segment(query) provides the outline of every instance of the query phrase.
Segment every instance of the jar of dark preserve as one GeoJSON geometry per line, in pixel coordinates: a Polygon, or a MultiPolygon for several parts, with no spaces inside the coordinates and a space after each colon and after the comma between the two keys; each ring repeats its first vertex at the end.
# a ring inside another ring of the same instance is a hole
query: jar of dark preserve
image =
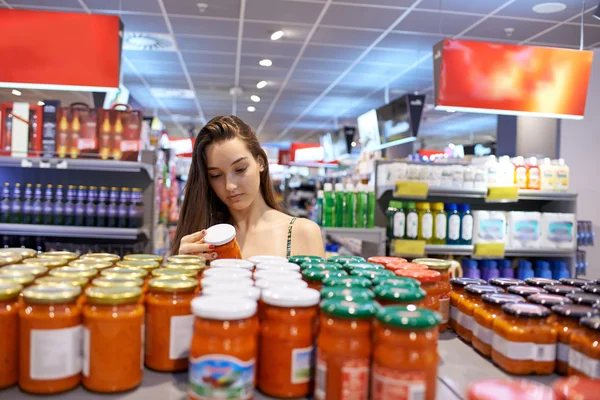
{"type": "Polygon", "coordinates": [[[582,289],[578,287],[566,285],[546,285],[548,286],[544,286],[544,291],[545,289],[548,293],[562,296],[566,296],[567,294],[574,293],[578,293],[583,292],[583,289],[582,289]]]}
{"type": "MultiPolygon", "coordinates": [[[[530,303],[540,305],[550,309],[554,306],[568,304],[572,304],[572,301],[563,296],[556,295],[550,294],[535,294],[528,297],[527,300],[530,303]]],[[[556,317],[553,313],[547,318],[547,323],[554,324],[556,321],[556,317]]]]}
{"type": "Polygon", "coordinates": [[[516,294],[526,298],[529,296],[534,294],[547,293],[547,291],[541,288],[532,286],[511,286],[506,290],[511,294],[516,294]]]}
{"type": "Polygon", "coordinates": [[[600,303],[600,295],[589,293],[575,293],[567,294],[566,297],[571,300],[576,304],[584,305],[589,306],[600,303]]]}
{"type": "Polygon", "coordinates": [[[582,287],[582,288],[585,292],[590,293],[596,294],[600,294],[600,284],[588,284],[582,287]]]}
{"type": "Polygon", "coordinates": [[[513,278],[491,278],[488,283],[493,286],[499,287],[506,291],[508,287],[513,286],[524,286],[526,285],[525,281],[519,279],[513,278]]]}
{"type": "Polygon", "coordinates": [[[556,285],[560,284],[560,281],[552,279],[542,278],[527,278],[525,281],[527,285],[537,287],[543,288],[544,286],[551,285],[556,285]]]}
{"type": "Polygon", "coordinates": [[[594,281],[592,280],[581,278],[561,278],[560,280],[561,284],[566,285],[572,286],[581,287],[588,284],[594,284],[594,281]]]}

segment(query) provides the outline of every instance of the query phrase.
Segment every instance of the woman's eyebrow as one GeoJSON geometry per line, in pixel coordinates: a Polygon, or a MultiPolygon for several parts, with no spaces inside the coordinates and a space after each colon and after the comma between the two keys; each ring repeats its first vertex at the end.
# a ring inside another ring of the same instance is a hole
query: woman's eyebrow
{"type": "MultiPolygon", "coordinates": [[[[231,166],[232,166],[242,161],[247,160],[248,157],[241,157],[232,163],[231,166]]],[[[206,168],[209,170],[215,170],[220,168],[214,167],[210,167],[206,168]]]]}

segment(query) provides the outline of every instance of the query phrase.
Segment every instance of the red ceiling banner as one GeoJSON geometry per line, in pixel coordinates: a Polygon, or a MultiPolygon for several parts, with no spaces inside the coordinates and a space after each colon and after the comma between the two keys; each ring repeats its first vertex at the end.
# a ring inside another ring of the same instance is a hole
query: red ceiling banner
{"type": "Polygon", "coordinates": [[[24,10],[0,9],[0,77],[0,87],[101,91],[119,87],[122,37],[123,26],[118,16],[24,10]]]}
{"type": "Polygon", "coordinates": [[[583,118],[593,56],[593,52],[558,48],[539,47],[461,40],[445,39],[434,46],[434,76],[436,109],[499,114],[522,114],[535,116],[578,119],[583,118]]]}

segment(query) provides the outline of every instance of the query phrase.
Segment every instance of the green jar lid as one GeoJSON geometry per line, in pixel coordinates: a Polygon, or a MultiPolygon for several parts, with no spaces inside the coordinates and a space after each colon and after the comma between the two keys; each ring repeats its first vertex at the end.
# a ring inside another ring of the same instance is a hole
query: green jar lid
{"type": "Polygon", "coordinates": [[[373,301],[357,300],[350,301],[336,298],[331,298],[322,301],[320,305],[321,312],[331,316],[350,319],[370,319],[376,314],[378,307],[373,301]]]}
{"type": "Polygon", "coordinates": [[[351,262],[363,262],[367,261],[363,258],[358,256],[333,256],[329,258],[326,261],[338,263],[344,265],[351,262]]]}
{"type": "Polygon", "coordinates": [[[411,302],[419,302],[425,298],[426,293],[423,289],[415,287],[407,286],[379,285],[373,289],[374,292],[377,299],[410,303],[411,302]]]}
{"type": "Polygon", "coordinates": [[[416,329],[420,330],[431,329],[435,327],[441,322],[441,318],[438,313],[426,309],[416,308],[410,305],[408,306],[391,306],[380,308],[376,315],[376,317],[382,324],[393,327],[407,330],[416,329]]]}
{"type": "Polygon", "coordinates": [[[366,277],[372,280],[378,277],[386,277],[395,276],[393,272],[389,270],[383,269],[368,270],[366,269],[355,269],[351,271],[350,270],[350,275],[355,276],[359,276],[366,277]]]}
{"type": "Polygon", "coordinates": [[[292,263],[294,263],[300,265],[304,263],[313,262],[317,263],[318,262],[325,262],[325,258],[317,256],[295,255],[297,256],[293,256],[289,257],[288,261],[292,263]]]}
{"type": "Polygon", "coordinates": [[[402,209],[403,207],[403,202],[399,201],[390,201],[389,203],[389,207],[392,208],[402,209]]]}
{"type": "Polygon", "coordinates": [[[415,279],[406,277],[396,276],[397,275],[392,276],[388,276],[384,275],[384,276],[377,277],[372,280],[372,285],[376,286],[384,284],[395,286],[399,286],[420,287],[421,283],[415,279]]]}
{"type": "Polygon", "coordinates": [[[450,269],[452,264],[451,261],[447,260],[431,258],[419,258],[414,260],[411,262],[418,264],[422,264],[428,266],[430,270],[443,271],[450,269]]]}
{"type": "Polygon", "coordinates": [[[336,298],[340,299],[353,300],[373,300],[375,297],[374,293],[368,289],[353,287],[333,286],[331,287],[326,287],[321,290],[321,295],[323,299],[336,298]]]}
{"type": "Polygon", "coordinates": [[[311,281],[315,281],[322,282],[325,278],[334,276],[341,277],[348,275],[346,271],[342,270],[323,269],[317,268],[308,268],[302,271],[302,276],[306,279],[311,281]]]}
{"type": "Polygon", "coordinates": [[[343,267],[348,271],[350,271],[356,269],[371,269],[369,270],[378,269],[385,269],[384,265],[374,263],[366,262],[350,262],[352,263],[348,263],[343,267]]]}
{"type": "Polygon", "coordinates": [[[323,282],[324,285],[329,286],[356,287],[359,288],[371,288],[371,280],[365,277],[351,276],[346,276],[344,277],[327,277],[323,282]]]}
{"type": "Polygon", "coordinates": [[[340,270],[343,268],[341,264],[330,262],[309,262],[301,264],[301,269],[303,270],[308,268],[329,269],[336,270],[340,270]]]}

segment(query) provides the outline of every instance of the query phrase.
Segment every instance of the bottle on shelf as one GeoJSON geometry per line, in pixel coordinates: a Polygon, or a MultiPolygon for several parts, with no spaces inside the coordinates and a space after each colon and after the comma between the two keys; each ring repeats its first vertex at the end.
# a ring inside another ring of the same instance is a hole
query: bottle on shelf
{"type": "Polygon", "coordinates": [[[530,261],[524,260],[519,260],[518,262],[517,275],[517,279],[525,280],[525,279],[534,277],[535,275],[532,267],[532,263],[530,261]]]}
{"type": "Polygon", "coordinates": [[[118,212],[119,198],[119,192],[117,187],[111,187],[109,195],[109,200],[107,208],[107,226],[113,228],[117,227],[118,212]]]}
{"type": "Polygon", "coordinates": [[[403,209],[403,203],[399,201],[390,201],[387,211],[388,222],[387,225],[387,232],[389,241],[396,239],[403,239],[405,235],[406,216],[403,209]]]}
{"type": "Polygon", "coordinates": [[[27,183],[25,189],[23,198],[24,198],[22,205],[23,224],[32,224],[33,200],[33,189],[31,183],[27,183]]]}
{"type": "Polygon", "coordinates": [[[43,204],[42,185],[38,183],[35,186],[32,207],[32,223],[38,225],[43,223],[43,204]]]}
{"type": "Polygon", "coordinates": [[[64,205],[64,225],[69,226],[75,226],[75,207],[77,202],[76,191],[76,186],[72,185],[68,185],[66,198],[66,202],[64,205]]]}
{"type": "Polygon", "coordinates": [[[407,202],[406,205],[406,239],[412,240],[416,240],[418,236],[419,217],[417,211],[415,202],[407,202]]]}
{"type": "Polygon", "coordinates": [[[570,274],[567,263],[563,261],[556,261],[555,264],[555,271],[553,274],[553,279],[559,280],[563,278],[569,278],[570,274]]]}
{"type": "Polygon", "coordinates": [[[129,206],[129,228],[141,228],[143,225],[143,199],[142,190],[139,188],[132,188],[132,199],[129,206]]]}
{"type": "Polygon", "coordinates": [[[7,182],[5,182],[3,187],[2,192],[0,199],[0,223],[7,223],[11,222],[11,197],[10,184],[7,182]]]}
{"type": "Polygon", "coordinates": [[[509,156],[501,156],[499,159],[499,174],[500,172],[499,181],[500,186],[514,186],[515,166],[511,161],[509,156]]]}
{"type": "Polygon", "coordinates": [[[511,261],[506,259],[500,259],[502,260],[497,260],[497,265],[500,272],[500,276],[504,278],[514,278],[514,269],[512,268],[511,261]]]}
{"type": "Polygon", "coordinates": [[[373,184],[369,184],[367,188],[367,228],[375,228],[375,217],[376,205],[375,188],[373,184]]]}
{"type": "Polygon", "coordinates": [[[500,272],[497,267],[497,262],[494,260],[483,260],[479,262],[481,274],[481,279],[488,281],[491,279],[500,277],[500,272]]]}
{"type": "Polygon", "coordinates": [[[550,158],[544,158],[542,162],[539,167],[540,171],[540,190],[547,191],[552,191],[555,189],[556,175],[556,170],[551,161],[550,158]]]}
{"type": "Polygon", "coordinates": [[[100,227],[104,227],[108,226],[107,215],[108,208],[109,202],[108,203],[109,194],[107,186],[101,186],[98,195],[98,202],[96,210],[96,226],[100,227]]]}
{"type": "Polygon", "coordinates": [[[96,215],[97,208],[98,204],[98,200],[97,187],[95,186],[90,186],[88,190],[87,197],[87,201],[85,209],[85,225],[92,227],[97,226],[96,215]]]}
{"type": "Polygon", "coordinates": [[[520,156],[515,158],[515,163],[514,184],[520,189],[527,189],[527,168],[524,161],[524,157],[520,156]]]}
{"type": "Polygon", "coordinates": [[[532,190],[540,190],[540,169],[537,163],[537,158],[531,157],[528,162],[527,173],[527,189],[532,190]]]}
{"type": "Polygon", "coordinates": [[[335,215],[334,226],[339,228],[344,226],[345,202],[344,185],[341,183],[335,183],[335,191],[334,198],[335,196],[334,215],[335,215]]]}
{"type": "Polygon", "coordinates": [[[418,240],[425,240],[429,244],[431,243],[433,236],[433,216],[430,209],[430,203],[426,202],[417,202],[416,206],[419,218],[418,231],[418,240]]]}
{"type": "Polygon", "coordinates": [[[74,205],[75,211],[75,226],[84,226],[86,217],[87,197],[87,187],[82,185],[81,184],[78,188],[75,206],[74,205]]]}
{"type": "Polygon", "coordinates": [[[67,113],[65,110],[62,115],[58,125],[58,131],[56,136],[57,138],[57,156],[60,158],[65,158],[67,154],[69,135],[69,129],[67,117],[67,113]]]}
{"type": "Polygon", "coordinates": [[[347,228],[354,228],[354,218],[356,210],[356,195],[354,185],[350,183],[351,184],[346,184],[345,201],[345,207],[344,222],[343,226],[347,228]]]}
{"type": "Polygon", "coordinates": [[[330,183],[324,183],[324,206],[323,227],[334,227],[334,208],[335,202],[333,192],[333,185],[330,183]]]}
{"type": "Polygon", "coordinates": [[[324,226],[323,221],[324,209],[323,211],[324,203],[324,191],[322,190],[318,190],[317,193],[317,200],[316,204],[317,212],[317,222],[319,226],[324,226]]]}
{"type": "Polygon", "coordinates": [[[107,109],[104,113],[104,117],[103,121],[101,125],[99,139],[99,154],[101,159],[105,160],[110,157],[110,145],[111,131],[112,129],[110,121],[110,113],[107,109]]]}
{"type": "Polygon", "coordinates": [[[114,129],[112,151],[112,156],[114,160],[120,160],[122,157],[121,145],[124,128],[123,130],[123,124],[119,114],[118,116],[117,114],[116,119],[114,126],[114,129]]]}
{"type": "Polygon", "coordinates": [[[356,188],[356,208],[354,221],[355,223],[355,228],[365,228],[367,224],[366,212],[367,210],[367,196],[364,189],[364,185],[358,184],[356,188]]]}
{"type": "Polygon", "coordinates": [[[123,187],[121,190],[118,207],[117,208],[117,227],[121,228],[125,228],[129,227],[129,222],[128,218],[130,202],[130,192],[129,188],[123,187]]]}
{"type": "Polygon", "coordinates": [[[465,258],[464,258],[461,263],[462,263],[463,272],[463,276],[468,278],[481,279],[481,272],[478,268],[478,264],[476,260],[465,258]]]}
{"type": "Polygon", "coordinates": [[[469,204],[460,204],[457,206],[460,218],[460,237],[459,244],[464,245],[472,245],[474,221],[470,206],[469,204]]]}
{"type": "Polygon", "coordinates": [[[434,235],[431,242],[432,244],[441,245],[446,245],[447,225],[447,215],[444,210],[444,204],[440,202],[436,202],[431,204],[433,210],[433,227],[434,235]]]}
{"type": "Polygon", "coordinates": [[[543,278],[552,279],[552,272],[550,269],[550,263],[544,260],[536,260],[535,276],[538,277],[543,278]]]}
{"type": "Polygon", "coordinates": [[[21,184],[17,182],[14,186],[11,199],[11,223],[23,223],[23,201],[21,193],[21,184]]]}
{"type": "Polygon", "coordinates": [[[66,225],[65,210],[67,203],[64,197],[63,189],[63,185],[57,185],[55,196],[54,207],[54,225],[66,225]]]}
{"type": "Polygon", "coordinates": [[[71,158],[77,158],[79,154],[79,141],[81,134],[81,124],[79,116],[79,111],[74,109],[73,114],[73,118],[71,126],[70,135],[70,149],[69,153],[71,158]]]}
{"type": "Polygon", "coordinates": [[[570,172],[569,168],[566,164],[564,159],[557,159],[555,166],[556,176],[555,185],[554,189],[557,191],[564,192],[568,191],[569,187],[569,182],[570,172]]]}
{"type": "Polygon", "coordinates": [[[448,216],[448,229],[446,241],[447,245],[459,245],[460,243],[461,219],[457,209],[457,204],[451,203],[445,205],[445,209],[448,216]]]}
{"type": "Polygon", "coordinates": [[[50,184],[48,184],[45,190],[42,208],[43,220],[43,224],[48,225],[55,225],[54,218],[54,207],[53,190],[53,186],[50,184]]]}

